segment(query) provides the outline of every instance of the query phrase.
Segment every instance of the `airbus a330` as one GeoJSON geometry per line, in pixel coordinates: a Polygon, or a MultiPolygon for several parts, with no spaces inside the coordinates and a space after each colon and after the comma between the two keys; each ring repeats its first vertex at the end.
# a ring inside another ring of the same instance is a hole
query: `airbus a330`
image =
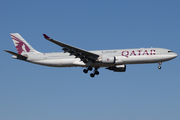
{"type": "Polygon", "coordinates": [[[12,57],[16,59],[22,60],[28,62],[46,66],[57,67],[84,67],[86,68],[82,71],[87,74],[89,70],[93,72],[89,75],[92,77],[96,76],[94,75],[99,75],[99,71],[97,70],[101,67],[104,67],[109,70],[116,72],[125,72],[126,70],[126,65],[129,64],[136,64],[155,63],[159,63],[159,64],[158,68],[161,69],[161,63],[167,61],[168,61],[177,57],[177,54],[172,51],[168,49],[160,48],[150,48],[128,49],[124,49],[106,50],[88,51],[66,44],[58,41],[51,38],[45,34],[43,34],[44,38],[60,46],[64,52],[52,53],[43,53],[36,50],[24,39],[17,33],[10,33],[11,36],[18,53],[12,52],[13,51],[3,50],[13,55],[12,57]]]}

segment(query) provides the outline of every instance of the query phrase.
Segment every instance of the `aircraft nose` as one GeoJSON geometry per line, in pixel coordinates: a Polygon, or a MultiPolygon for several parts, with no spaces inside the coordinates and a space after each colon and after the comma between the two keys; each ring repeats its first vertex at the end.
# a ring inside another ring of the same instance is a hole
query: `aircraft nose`
{"type": "Polygon", "coordinates": [[[175,57],[174,58],[178,56],[175,52],[175,56],[174,54],[175,57]]]}
{"type": "Polygon", "coordinates": [[[176,58],[178,56],[175,52],[172,57],[172,58],[176,58]]]}

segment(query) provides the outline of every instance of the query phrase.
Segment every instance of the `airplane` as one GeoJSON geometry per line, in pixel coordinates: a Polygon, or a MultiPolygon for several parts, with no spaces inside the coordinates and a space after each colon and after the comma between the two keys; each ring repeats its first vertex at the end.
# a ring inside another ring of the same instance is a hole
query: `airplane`
{"type": "Polygon", "coordinates": [[[19,33],[10,33],[11,36],[18,53],[13,52],[8,50],[3,50],[13,55],[12,58],[13,58],[17,59],[36,64],[53,67],[83,67],[87,68],[83,70],[84,73],[88,73],[88,71],[94,71],[89,75],[92,77],[96,76],[94,75],[99,75],[99,71],[97,70],[101,67],[104,67],[109,70],[116,72],[125,72],[126,70],[126,65],[129,64],[136,64],[155,63],[159,63],[159,64],[158,68],[161,69],[161,66],[162,62],[168,61],[177,57],[177,54],[172,51],[168,49],[160,48],[150,48],[128,49],[121,49],[107,50],[87,51],[58,41],[51,38],[45,34],[43,34],[43,35],[45,39],[62,47],[63,52],[51,53],[43,53],[36,50],[28,43],[25,40],[19,33]]]}

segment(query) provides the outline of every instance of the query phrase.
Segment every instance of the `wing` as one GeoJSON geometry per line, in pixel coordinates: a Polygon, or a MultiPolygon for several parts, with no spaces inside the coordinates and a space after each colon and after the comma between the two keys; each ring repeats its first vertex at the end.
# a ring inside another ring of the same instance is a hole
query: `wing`
{"type": "Polygon", "coordinates": [[[45,34],[43,34],[44,38],[62,47],[63,47],[64,52],[69,52],[71,56],[72,55],[76,56],[76,58],[80,58],[84,63],[87,63],[89,60],[96,61],[99,56],[98,54],[92,53],[82,49],[69,45],[55,40],[51,38],[45,34]]]}

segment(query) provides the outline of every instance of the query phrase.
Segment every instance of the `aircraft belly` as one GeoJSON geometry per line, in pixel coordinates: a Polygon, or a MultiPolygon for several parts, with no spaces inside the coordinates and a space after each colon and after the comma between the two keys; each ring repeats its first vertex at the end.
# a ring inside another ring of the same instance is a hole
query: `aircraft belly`
{"type": "Polygon", "coordinates": [[[172,59],[175,57],[172,55],[173,56],[169,55],[157,55],[149,56],[145,55],[147,56],[135,56],[125,57],[121,57],[121,61],[122,60],[124,64],[136,64],[151,63],[155,63],[167,61],[172,59]]]}
{"type": "Polygon", "coordinates": [[[74,59],[49,59],[45,60],[41,60],[35,61],[32,62],[38,64],[42,65],[56,67],[72,67],[76,66],[73,62],[76,60],[74,59]]]}

